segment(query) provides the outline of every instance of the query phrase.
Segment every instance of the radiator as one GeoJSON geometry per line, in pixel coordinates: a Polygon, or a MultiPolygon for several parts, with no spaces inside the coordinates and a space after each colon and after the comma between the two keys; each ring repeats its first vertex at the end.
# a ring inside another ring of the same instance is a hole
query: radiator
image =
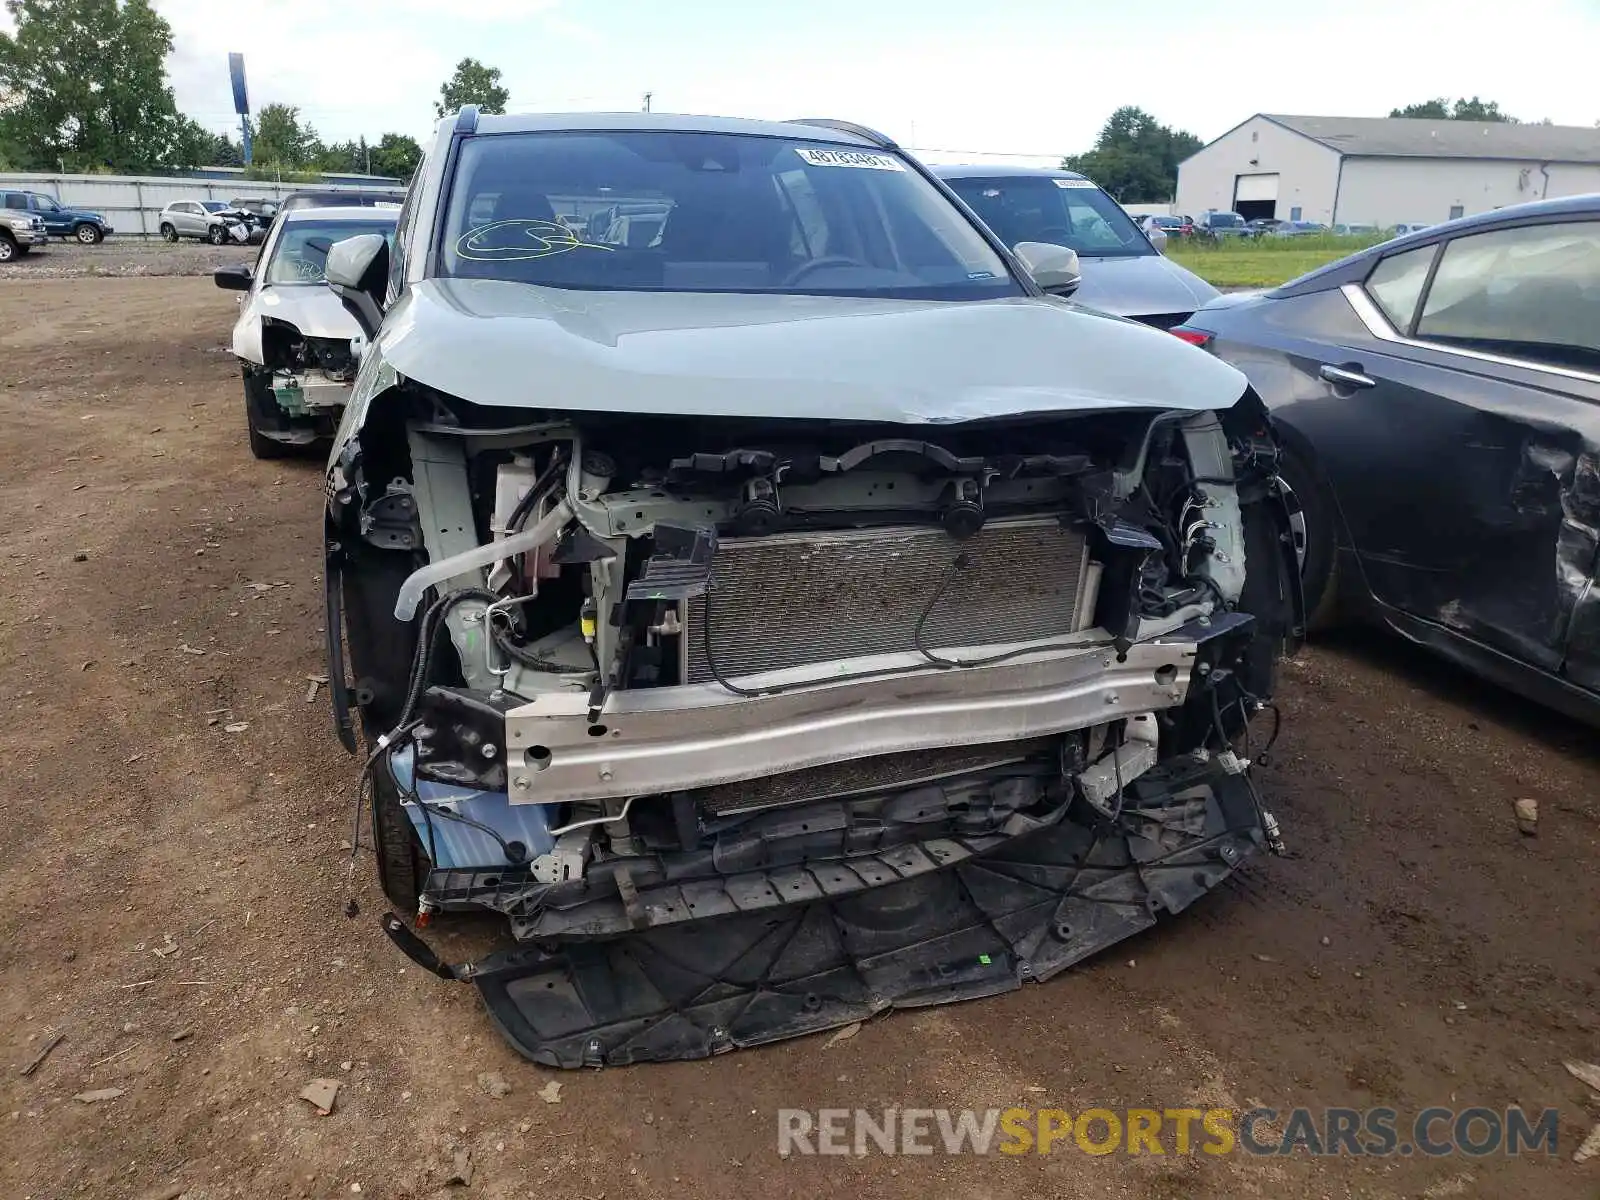
{"type": "Polygon", "coordinates": [[[916,623],[949,575],[949,581],[923,623],[922,645],[930,650],[988,646],[1061,636],[1079,629],[1089,577],[1085,539],[1050,517],[992,521],[971,538],[958,543],[939,527],[894,527],[864,530],[786,533],[767,537],[724,539],[716,551],[711,592],[689,601],[684,641],[684,678],[691,683],[713,680],[706,638],[718,672],[726,678],[865,655],[916,650],[916,623]],[[958,554],[970,556],[969,565],[950,574],[958,554]]]}

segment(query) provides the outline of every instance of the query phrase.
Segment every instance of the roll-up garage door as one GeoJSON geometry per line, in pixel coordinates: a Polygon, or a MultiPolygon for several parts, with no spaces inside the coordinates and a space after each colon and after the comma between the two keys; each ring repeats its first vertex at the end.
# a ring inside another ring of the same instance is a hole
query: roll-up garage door
{"type": "Polygon", "coordinates": [[[1236,178],[1235,203],[1270,202],[1276,204],[1279,192],[1279,174],[1266,174],[1241,175],[1236,178]]]}

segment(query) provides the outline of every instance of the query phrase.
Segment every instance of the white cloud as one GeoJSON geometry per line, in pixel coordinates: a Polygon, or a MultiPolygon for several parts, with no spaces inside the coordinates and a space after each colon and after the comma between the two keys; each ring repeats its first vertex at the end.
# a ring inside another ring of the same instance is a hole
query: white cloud
{"type": "Polygon", "coordinates": [[[636,109],[648,89],[658,110],[759,116],[832,115],[877,126],[907,145],[960,152],[993,151],[1046,158],[1087,148],[1114,107],[1135,103],[1170,124],[1210,139],[1256,111],[1345,115],[1386,115],[1390,108],[1436,96],[1478,95],[1525,119],[1589,126],[1600,118],[1600,102],[1586,86],[1600,34],[1600,8],[1591,0],[1520,0],[1514,18],[1487,27],[1453,0],[1359,0],[1244,15],[1220,10],[1180,22],[1167,19],[1181,10],[1053,0],[793,0],[755,5],[743,0],[268,0],[243,9],[209,0],[152,0],[176,32],[171,74],[180,105],[214,130],[234,127],[225,56],[231,50],[245,53],[253,106],[279,101],[298,105],[326,140],[395,131],[426,136],[439,86],[463,55],[501,67],[514,110],[636,109]]]}

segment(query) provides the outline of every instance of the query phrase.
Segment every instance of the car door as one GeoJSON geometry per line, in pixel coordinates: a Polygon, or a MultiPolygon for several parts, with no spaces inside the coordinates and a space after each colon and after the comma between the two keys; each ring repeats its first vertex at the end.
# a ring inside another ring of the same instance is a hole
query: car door
{"type": "Polygon", "coordinates": [[[71,222],[65,218],[64,212],[51,198],[29,193],[30,208],[43,222],[47,233],[53,236],[65,236],[71,232],[71,222]]]}
{"type": "Polygon", "coordinates": [[[203,235],[207,226],[207,222],[204,210],[197,202],[183,202],[180,206],[180,216],[183,223],[179,231],[185,235],[198,237],[203,235]]]}
{"type": "Polygon", "coordinates": [[[1599,216],[1468,231],[1381,257],[1364,281],[1346,283],[1337,293],[1357,316],[1343,338],[1306,346],[1296,362],[1298,401],[1282,416],[1303,431],[1329,479],[1367,586],[1378,601],[1600,691],[1600,596],[1595,589],[1600,501],[1600,228],[1599,216]]]}

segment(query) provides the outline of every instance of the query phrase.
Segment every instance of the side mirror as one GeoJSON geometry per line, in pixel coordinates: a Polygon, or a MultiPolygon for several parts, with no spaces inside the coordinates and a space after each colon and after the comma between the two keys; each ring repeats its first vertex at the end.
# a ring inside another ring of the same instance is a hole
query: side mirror
{"type": "Polygon", "coordinates": [[[327,252],[324,275],[328,284],[343,288],[362,289],[376,257],[386,249],[386,241],[382,234],[370,233],[347,238],[331,245],[327,252]]]}
{"type": "Polygon", "coordinates": [[[248,291],[254,281],[250,264],[230,264],[214,269],[213,278],[216,287],[226,290],[248,291]]]}
{"type": "Polygon", "coordinates": [[[1080,280],[1079,256],[1071,248],[1049,243],[1025,241],[1017,243],[1013,251],[1021,263],[1042,290],[1062,295],[1069,295],[1078,288],[1080,280]]]}
{"type": "Polygon", "coordinates": [[[368,342],[375,337],[382,320],[382,310],[379,303],[388,273],[388,242],[382,234],[361,234],[338,242],[327,251],[324,273],[325,281],[358,323],[368,342]]]}
{"type": "Polygon", "coordinates": [[[1156,226],[1151,226],[1147,235],[1154,249],[1159,253],[1164,254],[1166,249],[1168,237],[1164,230],[1156,226]]]}

